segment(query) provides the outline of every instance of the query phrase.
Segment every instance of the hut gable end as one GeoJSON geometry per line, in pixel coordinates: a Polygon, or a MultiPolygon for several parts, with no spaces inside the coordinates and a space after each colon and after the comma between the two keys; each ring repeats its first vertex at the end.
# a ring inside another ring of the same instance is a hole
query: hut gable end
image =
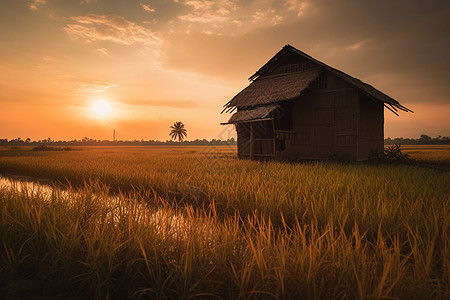
{"type": "Polygon", "coordinates": [[[257,78],[264,78],[272,76],[283,75],[294,73],[305,72],[317,69],[321,69],[321,66],[314,62],[304,57],[289,51],[289,52],[284,53],[277,59],[262,73],[257,76],[257,78]]]}

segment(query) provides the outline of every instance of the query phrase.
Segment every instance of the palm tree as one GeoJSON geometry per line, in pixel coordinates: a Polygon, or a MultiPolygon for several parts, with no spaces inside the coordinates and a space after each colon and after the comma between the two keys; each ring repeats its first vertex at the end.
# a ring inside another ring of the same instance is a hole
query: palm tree
{"type": "Polygon", "coordinates": [[[171,138],[175,140],[178,139],[179,145],[179,146],[181,145],[181,141],[186,137],[187,137],[187,132],[185,128],[183,123],[178,121],[173,124],[174,125],[169,127],[172,129],[169,135],[171,138]]]}

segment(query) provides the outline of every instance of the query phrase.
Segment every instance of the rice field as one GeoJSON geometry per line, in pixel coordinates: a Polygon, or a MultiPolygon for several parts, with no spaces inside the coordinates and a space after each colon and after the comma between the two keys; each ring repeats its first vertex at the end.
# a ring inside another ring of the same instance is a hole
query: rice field
{"type": "MultiPolygon", "coordinates": [[[[326,162],[261,162],[236,159],[235,147],[90,147],[67,151],[31,151],[27,149],[0,149],[0,174],[44,180],[51,188],[40,185],[24,185],[9,179],[0,182],[0,233],[1,239],[0,294],[12,298],[34,298],[166,299],[449,299],[450,292],[450,172],[411,165],[326,162]]],[[[441,152],[428,149],[409,149],[411,157],[438,164],[450,156],[449,148],[441,152]]]]}
{"type": "Polygon", "coordinates": [[[401,147],[404,153],[408,154],[414,159],[420,162],[432,163],[434,164],[441,165],[450,166],[450,145],[405,145],[401,147]]]}

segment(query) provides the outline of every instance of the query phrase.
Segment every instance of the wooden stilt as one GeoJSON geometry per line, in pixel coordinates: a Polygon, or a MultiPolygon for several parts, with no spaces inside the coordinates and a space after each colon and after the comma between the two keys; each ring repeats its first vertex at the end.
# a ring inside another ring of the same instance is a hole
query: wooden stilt
{"type": "Polygon", "coordinates": [[[250,159],[253,159],[253,147],[254,149],[253,144],[253,122],[251,122],[250,125],[250,159]]]}
{"type": "Polygon", "coordinates": [[[273,118],[272,120],[272,124],[273,140],[273,155],[275,158],[276,150],[276,144],[275,146],[276,141],[275,126],[275,122],[273,118]]]}

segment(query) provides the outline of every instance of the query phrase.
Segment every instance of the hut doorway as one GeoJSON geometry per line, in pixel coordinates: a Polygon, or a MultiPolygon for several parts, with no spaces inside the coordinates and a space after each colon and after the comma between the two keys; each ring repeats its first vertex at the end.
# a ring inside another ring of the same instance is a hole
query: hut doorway
{"type": "Polygon", "coordinates": [[[238,155],[242,158],[261,158],[261,159],[273,157],[275,156],[275,143],[274,134],[273,119],[265,120],[255,120],[247,122],[237,123],[236,126],[238,138],[238,155]]]}

